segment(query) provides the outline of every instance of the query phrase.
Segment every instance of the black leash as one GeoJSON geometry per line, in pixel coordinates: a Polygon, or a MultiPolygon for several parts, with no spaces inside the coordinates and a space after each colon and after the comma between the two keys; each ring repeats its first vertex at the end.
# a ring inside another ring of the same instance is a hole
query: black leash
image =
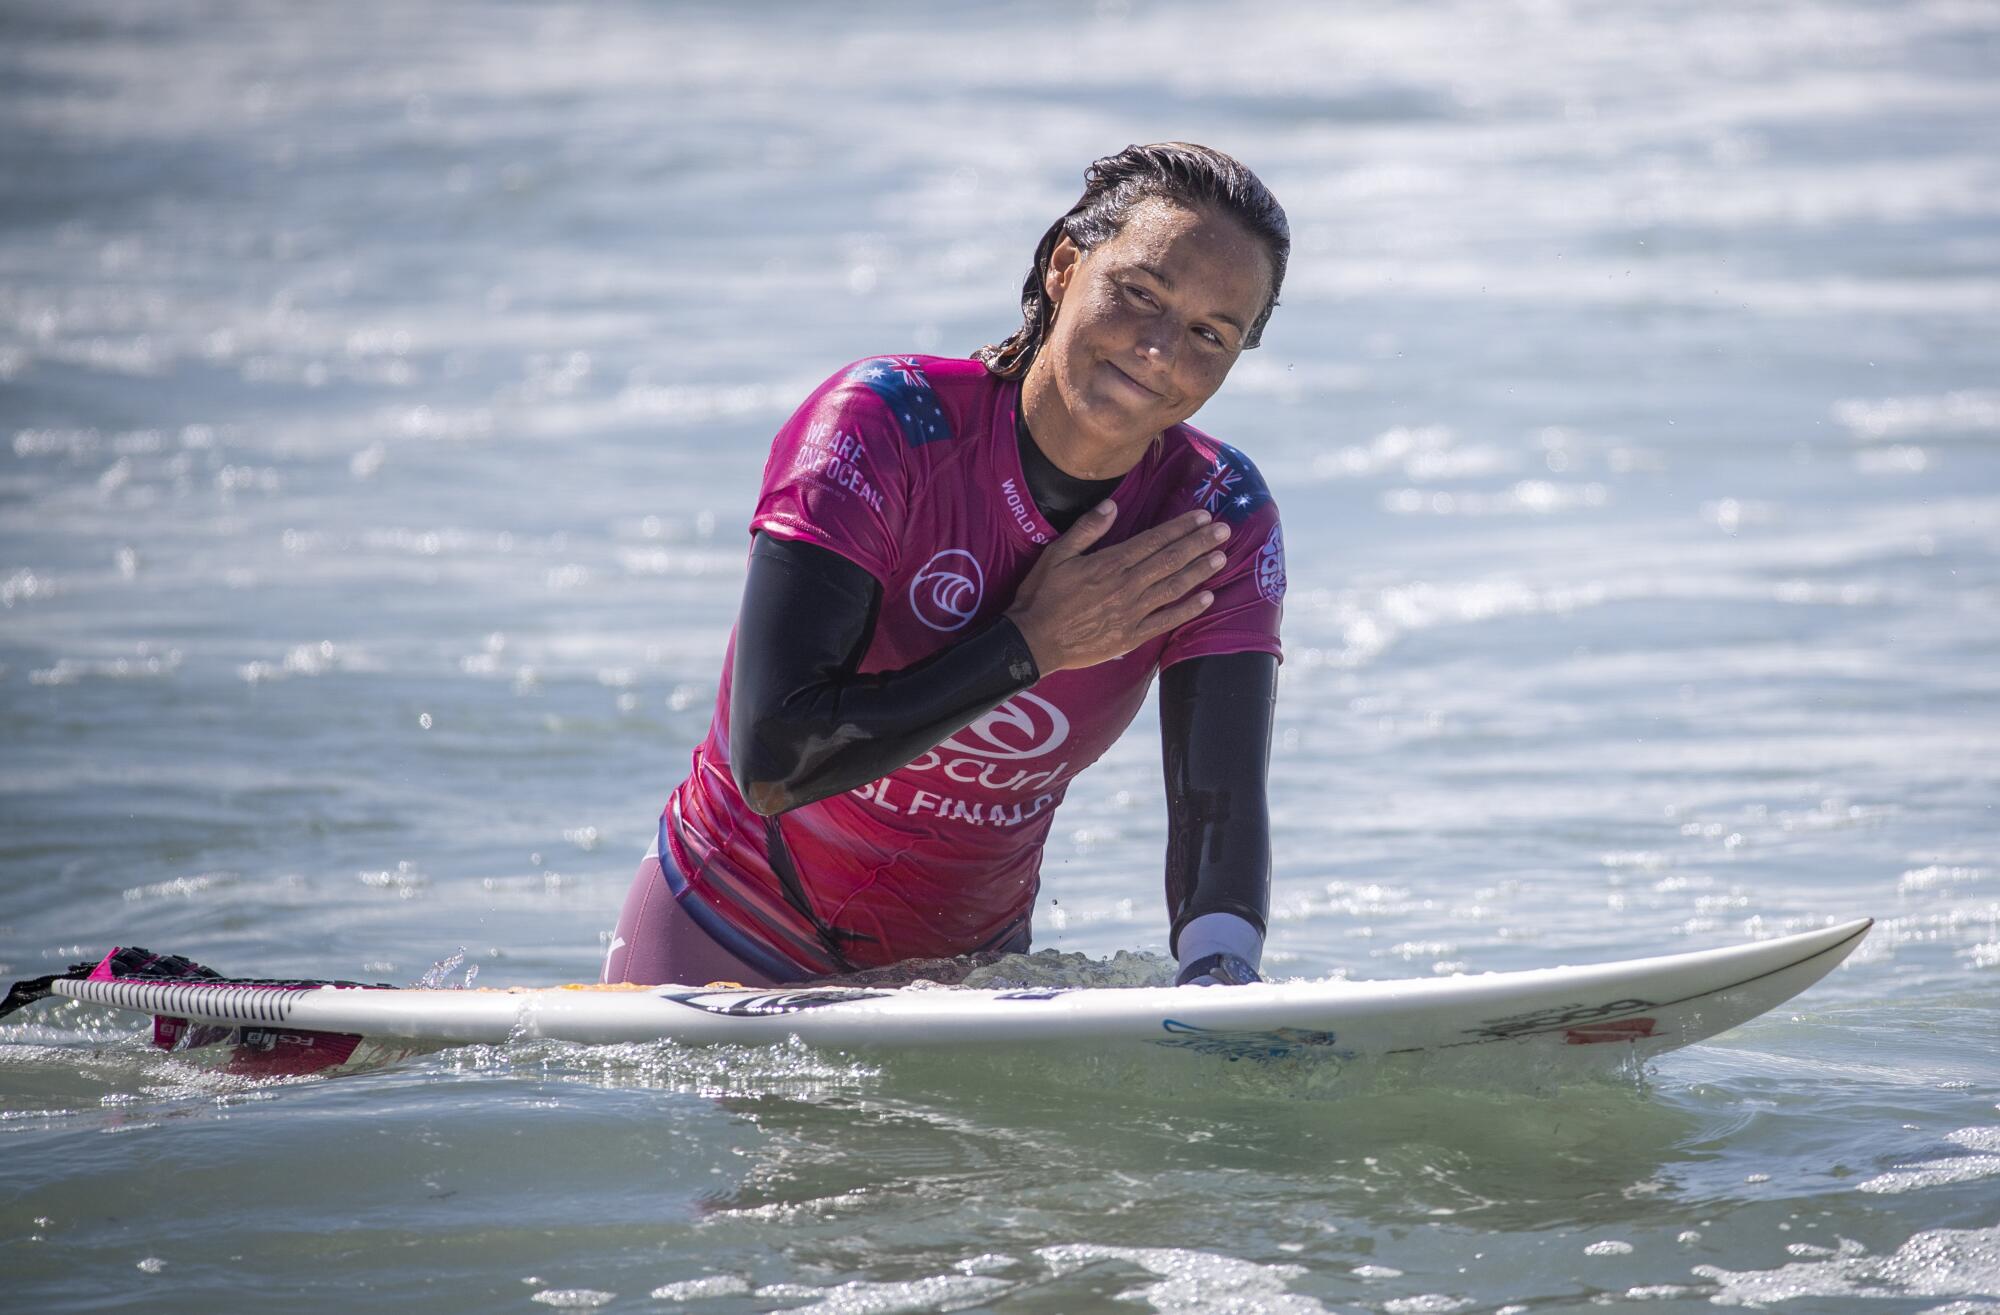
{"type": "Polygon", "coordinates": [[[783,836],[777,816],[765,818],[768,859],[782,886],[787,902],[811,923],[820,941],[840,972],[851,973],[860,970],[844,954],[843,943],[875,942],[877,938],[839,928],[821,919],[810,903],[783,836]]]}

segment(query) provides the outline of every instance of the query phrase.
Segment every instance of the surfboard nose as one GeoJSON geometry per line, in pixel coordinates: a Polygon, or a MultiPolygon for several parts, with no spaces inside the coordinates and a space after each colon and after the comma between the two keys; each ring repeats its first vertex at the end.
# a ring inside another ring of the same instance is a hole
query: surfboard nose
{"type": "Polygon", "coordinates": [[[1842,959],[1858,946],[1872,928],[1875,920],[1871,917],[1864,917],[1835,925],[1816,932],[1809,932],[1786,938],[1810,953],[1821,953],[1838,949],[1842,959]]]}

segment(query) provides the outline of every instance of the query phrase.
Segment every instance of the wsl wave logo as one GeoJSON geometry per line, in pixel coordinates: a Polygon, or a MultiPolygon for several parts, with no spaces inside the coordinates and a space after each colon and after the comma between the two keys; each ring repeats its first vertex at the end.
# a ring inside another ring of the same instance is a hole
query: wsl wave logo
{"type": "Polygon", "coordinates": [[[969,623],[977,613],[983,598],[983,571],[975,556],[962,549],[946,549],[935,554],[912,578],[909,589],[909,601],[915,617],[930,629],[947,633],[959,630],[969,623]]]}

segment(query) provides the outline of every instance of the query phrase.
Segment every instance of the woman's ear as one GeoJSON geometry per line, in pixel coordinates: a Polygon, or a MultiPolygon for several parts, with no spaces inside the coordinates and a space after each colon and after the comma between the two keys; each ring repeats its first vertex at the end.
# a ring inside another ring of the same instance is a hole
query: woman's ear
{"type": "Polygon", "coordinates": [[[1082,257],[1082,252],[1071,237],[1066,234],[1060,238],[1050,254],[1044,274],[1044,291],[1053,306],[1059,306],[1069,282],[1082,257]]]}

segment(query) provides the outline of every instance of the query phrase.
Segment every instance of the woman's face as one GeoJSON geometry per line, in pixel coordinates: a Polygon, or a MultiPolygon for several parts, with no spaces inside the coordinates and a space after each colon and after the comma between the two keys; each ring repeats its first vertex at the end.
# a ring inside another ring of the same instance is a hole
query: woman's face
{"type": "Polygon", "coordinates": [[[1229,217],[1150,197],[1135,205],[1119,233],[1085,253],[1065,236],[1052,253],[1044,284],[1056,308],[1053,324],[1033,368],[1049,370],[1066,413],[1082,437],[1117,447],[1147,438],[1193,415],[1219,387],[1242,350],[1243,339],[1269,299],[1272,261],[1259,240],[1229,217]]]}

